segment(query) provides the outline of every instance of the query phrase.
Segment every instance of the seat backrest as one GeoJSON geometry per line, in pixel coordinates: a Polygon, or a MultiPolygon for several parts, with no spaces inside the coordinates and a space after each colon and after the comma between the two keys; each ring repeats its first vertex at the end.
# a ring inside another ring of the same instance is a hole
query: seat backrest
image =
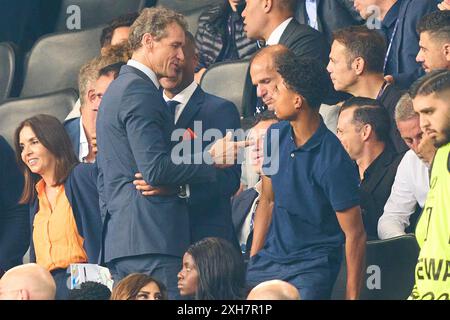
{"type": "Polygon", "coordinates": [[[13,146],[14,133],[19,124],[24,120],[35,115],[42,114],[48,114],[54,116],[63,122],[65,118],[73,108],[78,98],[77,92],[73,89],[67,89],[58,92],[27,98],[12,99],[0,104],[0,134],[13,146]]]}
{"type": "Polygon", "coordinates": [[[0,44],[0,61],[1,65],[0,70],[0,102],[4,100],[9,97],[11,90],[14,78],[15,66],[16,61],[14,48],[10,43],[4,42],[0,44]]]}
{"type": "Polygon", "coordinates": [[[219,3],[223,3],[223,0],[157,0],[156,5],[159,6],[163,6],[172,9],[181,13],[184,13],[189,12],[195,9],[204,8],[210,5],[218,4],[219,3]]]}
{"type": "Polygon", "coordinates": [[[45,36],[38,40],[32,49],[25,68],[24,82],[20,96],[23,97],[28,97],[52,92],[68,88],[78,88],[77,80],[79,71],[82,65],[100,54],[100,36],[103,27],[98,27],[93,29],[77,32],[72,32],[56,34],[45,36]]]}
{"type": "Polygon", "coordinates": [[[206,8],[197,8],[185,13],[184,13],[186,21],[187,21],[188,25],[188,30],[195,36],[196,33],[198,28],[198,21],[201,14],[205,9],[206,8]]]}
{"type": "MultiPolygon", "coordinates": [[[[411,292],[414,285],[414,280],[415,268],[419,253],[419,248],[415,236],[411,234],[398,237],[392,239],[372,241],[367,242],[366,253],[366,265],[360,298],[362,300],[403,300],[407,299],[411,292]]],[[[345,299],[346,272],[347,270],[345,259],[343,259],[340,272],[333,291],[332,299],[345,299]]]]}
{"type": "Polygon", "coordinates": [[[107,24],[113,19],[121,15],[129,13],[138,12],[146,6],[146,0],[66,0],[62,0],[62,2],[58,16],[55,31],[59,32],[78,31],[74,28],[81,27],[78,30],[83,30],[107,24]],[[76,15],[79,12],[80,25],[76,25],[76,15]]]}
{"type": "Polygon", "coordinates": [[[218,64],[211,65],[203,75],[200,84],[203,90],[207,92],[218,96],[233,102],[239,110],[240,115],[243,115],[242,104],[247,73],[249,65],[249,60],[242,60],[238,61],[217,63],[218,64]]]}

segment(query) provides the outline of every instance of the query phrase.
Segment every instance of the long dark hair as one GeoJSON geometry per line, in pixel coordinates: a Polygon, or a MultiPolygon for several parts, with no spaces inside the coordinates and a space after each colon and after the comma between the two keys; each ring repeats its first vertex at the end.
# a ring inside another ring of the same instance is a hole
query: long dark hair
{"type": "Polygon", "coordinates": [[[158,286],[161,293],[161,300],[168,300],[167,290],[164,284],[160,282],[154,278],[145,274],[135,273],[129,275],[120,281],[117,285],[112,291],[111,300],[135,300],[140,290],[148,284],[150,283],[154,283],[158,286]]]}
{"type": "Polygon", "coordinates": [[[195,262],[198,274],[198,284],[195,298],[198,300],[238,300],[243,299],[245,287],[245,268],[243,258],[240,252],[230,243],[224,239],[216,238],[206,238],[190,246],[187,252],[191,255],[195,262]]]}
{"type": "Polygon", "coordinates": [[[54,156],[56,161],[55,172],[55,186],[60,185],[64,183],[69,175],[72,169],[78,164],[78,160],[73,150],[72,144],[69,137],[60,121],[53,116],[41,114],[27,119],[20,123],[15,132],[14,139],[17,162],[24,176],[24,189],[20,201],[21,204],[31,203],[34,199],[36,194],[35,188],[36,182],[41,178],[37,175],[32,173],[26,164],[22,160],[21,154],[22,150],[20,146],[20,132],[25,127],[30,127],[33,131],[40,143],[54,156]]]}

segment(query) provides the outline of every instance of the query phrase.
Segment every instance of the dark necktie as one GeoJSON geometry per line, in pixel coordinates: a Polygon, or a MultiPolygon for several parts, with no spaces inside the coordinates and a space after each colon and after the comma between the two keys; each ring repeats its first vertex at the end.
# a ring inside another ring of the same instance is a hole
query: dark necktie
{"type": "Polygon", "coordinates": [[[173,100],[169,100],[166,102],[169,109],[170,113],[174,118],[175,120],[175,114],[176,108],[180,103],[180,102],[173,100]]]}

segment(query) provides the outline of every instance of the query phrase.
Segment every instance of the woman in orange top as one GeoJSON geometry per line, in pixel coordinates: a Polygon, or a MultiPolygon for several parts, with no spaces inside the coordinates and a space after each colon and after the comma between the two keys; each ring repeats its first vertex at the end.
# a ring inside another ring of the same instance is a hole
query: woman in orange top
{"type": "Polygon", "coordinates": [[[101,221],[96,184],[97,170],[95,165],[79,164],[75,155],[69,138],[59,120],[49,115],[38,115],[22,122],[17,129],[15,135],[16,155],[25,179],[24,189],[20,202],[30,204],[31,239],[30,256],[32,261],[48,269],[52,274],[57,285],[56,299],[67,299],[69,286],[67,268],[73,263],[98,263],[101,240],[101,221]]]}

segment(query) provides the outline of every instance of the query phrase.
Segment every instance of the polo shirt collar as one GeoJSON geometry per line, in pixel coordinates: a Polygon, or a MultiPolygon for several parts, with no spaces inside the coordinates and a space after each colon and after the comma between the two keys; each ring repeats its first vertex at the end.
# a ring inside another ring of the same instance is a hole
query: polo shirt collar
{"type": "MultiPolygon", "coordinates": [[[[327,132],[328,130],[325,124],[321,118],[320,123],[318,128],[316,131],[308,141],[302,146],[297,148],[296,150],[306,151],[307,152],[311,151],[317,147],[321,145],[324,136],[327,132]]],[[[290,136],[293,143],[294,143],[294,134],[292,126],[288,125],[290,126],[290,136]]]]}
{"type": "Polygon", "coordinates": [[[382,24],[385,28],[389,28],[393,26],[398,18],[400,9],[401,1],[402,0],[398,0],[389,10],[385,16],[382,22],[382,24]]]}

